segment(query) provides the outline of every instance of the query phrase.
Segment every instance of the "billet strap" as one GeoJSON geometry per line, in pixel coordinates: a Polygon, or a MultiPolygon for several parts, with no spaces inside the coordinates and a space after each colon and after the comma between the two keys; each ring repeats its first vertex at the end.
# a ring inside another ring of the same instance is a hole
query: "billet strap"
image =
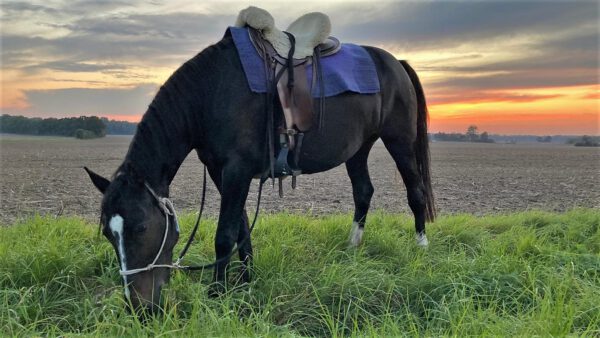
{"type": "Polygon", "coordinates": [[[294,71],[293,73],[294,63],[293,56],[295,52],[295,38],[293,34],[284,31],[284,32],[287,36],[290,42],[290,48],[288,52],[287,61],[287,65],[286,65],[288,73],[288,76],[287,87],[290,93],[292,92],[294,84],[294,71]]]}
{"type": "Polygon", "coordinates": [[[198,216],[196,220],[195,225],[189,238],[186,244],[180,253],[178,258],[175,263],[177,265],[179,264],[187,252],[193,241],[199,226],[200,222],[202,216],[205,203],[206,190],[207,184],[207,172],[206,167],[204,165],[202,194],[201,203],[198,216]]]}

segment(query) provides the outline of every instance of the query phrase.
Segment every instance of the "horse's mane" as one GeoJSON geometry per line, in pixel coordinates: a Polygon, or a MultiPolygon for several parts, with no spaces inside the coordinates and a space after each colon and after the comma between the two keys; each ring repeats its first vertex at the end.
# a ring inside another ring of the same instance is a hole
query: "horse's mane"
{"type": "MultiPolygon", "coordinates": [[[[137,166],[151,160],[152,154],[147,154],[148,158],[136,159],[130,158],[130,154],[137,154],[144,153],[144,151],[135,151],[146,149],[150,143],[156,145],[151,149],[162,149],[158,144],[167,144],[168,136],[177,133],[182,133],[186,126],[196,123],[198,119],[202,118],[198,112],[205,111],[204,106],[207,102],[206,97],[214,88],[210,86],[215,83],[216,79],[219,75],[218,62],[222,60],[222,51],[234,48],[232,37],[226,36],[218,42],[206,48],[180,66],[159,89],[137,127],[135,135],[130,145],[127,157],[115,173],[115,177],[120,173],[128,174],[132,171],[142,172],[137,166]]],[[[192,137],[187,134],[183,137],[192,137]]]]}

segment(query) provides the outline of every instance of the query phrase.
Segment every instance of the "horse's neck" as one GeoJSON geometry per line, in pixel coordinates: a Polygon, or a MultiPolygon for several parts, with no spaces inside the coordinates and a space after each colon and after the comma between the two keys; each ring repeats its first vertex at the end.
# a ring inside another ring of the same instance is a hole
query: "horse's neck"
{"type": "Polygon", "coordinates": [[[182,126],[178,127],[173,121],[167,121],[161,120],[161,116],[158,112],[154,111],[146,114],[140,123],[130,145],[127,155],[122,166],[129,165],[136,171],[136,174],[142,176],[151,187],[159,194],[164,196],[168,195],[168,188],[179,168],[192,148],[189,140],[185,140],[185,135],[187,135],[182,126]]]}

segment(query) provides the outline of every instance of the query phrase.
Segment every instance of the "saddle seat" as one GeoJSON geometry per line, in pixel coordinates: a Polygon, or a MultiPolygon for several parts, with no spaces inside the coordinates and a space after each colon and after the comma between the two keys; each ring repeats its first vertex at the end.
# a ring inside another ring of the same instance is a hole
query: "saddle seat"
{"type": "MultiPolygon", "coordinates": [[[[331,24],[328,16],[319,12],[312,12],[301,16],[289,25],[286,31],[295,37],[295,47],[293,58],[298,60],[313,56],[314,48],[320,45],[320,51],[330,53],[325,55],[334,54],[331,52],[339,50],[339,42],[337,39],[328,37],[331,31],[331,24]]],[[[286,59],[292,46],[288,36],[282,31],[278,29],[275,25],[274,19],[270,13],[263,9],[251,6],[239,12],[235,25],[237,27],[243,27],[248,26],[261,32],[265,40],[270,43],[281,58],[286,59]]]]}

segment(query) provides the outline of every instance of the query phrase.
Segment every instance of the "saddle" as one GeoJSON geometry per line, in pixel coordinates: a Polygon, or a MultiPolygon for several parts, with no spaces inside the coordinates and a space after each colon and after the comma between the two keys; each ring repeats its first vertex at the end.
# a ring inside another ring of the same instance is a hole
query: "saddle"
{"type": "MultiPolygon", "coordinates": [[[[285,125],[278,126],[280,150],[274,164],[274,136],[270,137],[271,178],[292,175],[292,187],[295,188],[295,178],[302,172],[298,167],[300,150],[304,133],[311,128],[315,115],[312,88],[319,88],[318,106],[319,130],[322,126],[324,109],[324,91],[320,58],[334,54],[340,50],[341,45],[338,39],[329,36],[331,29],[330,20],[326,14],[315,12],[306,14],[295,20],[284,32],[275,27],[273,17],[265,10],[252,6],[241,11],[236,21],[236,27],[249,27],[250,39],[264,63],[267,73],[268,88],[267,106],[271,103],[269,96],[277,93],[283,112],[285,125]],[[306,66],[312,66],[313,74],[313,83],[309,86],[305,70],[306,66]],[[293,163],[289,163],[290,151],[292,154],[293,163]]],[[[270,111],[269,120],[273,130],[277,129],[272,124],[274,120],[272,107],[266,107],[270,111]]]]}

